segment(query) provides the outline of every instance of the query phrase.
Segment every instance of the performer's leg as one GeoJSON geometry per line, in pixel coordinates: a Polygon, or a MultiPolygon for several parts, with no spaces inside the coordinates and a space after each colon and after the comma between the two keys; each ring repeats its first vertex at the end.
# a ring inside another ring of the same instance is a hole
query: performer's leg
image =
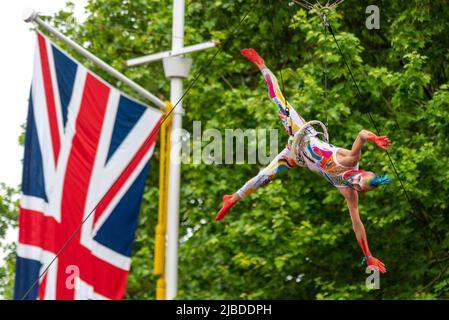
{"type": "Polygon", "coordinates": [[[241,188],[237,192],[240,199],[244,198],[257,190],[261,187],[267,184],[273,180],[277,173],[283,170],[288,170],[292,168],[294,162],[289,156],[290,151],[286,148],[274,158],[270,164],[259,172],[257,176],[254,177],[250,180],[241,188]]]}
{"type": "Polygon", "coordinates": [[[291,134],[293,134],[306,122],[296,111],[285,99],[282,93],[277,79],[270,69],[267,68],[264,61],[258,54],[254,49],[241,49],[242,55],[243,55],[257,66],[262,73],[266,82],[268,90],[268,94],[274,103],[278,106],[279,110],[279,115],[285,128],[290,135],[290,127],[292,131],[291,134]],[[289,112],[290,117],[286,117],[289,112]]]}
{"type": "Polygon", "coordinates": [[[293,160],[289,156],[290,150],[286,148],[282,151],[276,156],[268,166],[260,171],[257,176],[254,177],[250,180],[241,188],[237,192],[232,195],[225,195],[223,198],[223,207],[216,216],[215,220],[222,220],[232,206],[233,206],[240,200],[272,181],[278,172],[282,170],[288,170],[292,168],[296,165],[293,160]]]}

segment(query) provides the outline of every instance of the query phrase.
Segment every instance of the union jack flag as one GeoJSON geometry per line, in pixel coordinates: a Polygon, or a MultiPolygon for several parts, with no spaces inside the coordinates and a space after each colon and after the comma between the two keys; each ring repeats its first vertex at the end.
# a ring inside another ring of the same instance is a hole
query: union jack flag
{"type": "Polygon", "coordinates": [[[21,299],[55,257],[55,261],[25,299],[120,299],[124,296],[129,268],[131,251],[150,158],[153,152],[162,115],[161,111],[146,106],[125,95],[85,68],[38,32],[26,130],[23,175],[19,217],[19,240],[17,250],[15,292],[15,299],[21,299]],[[56,255],[81,224],[81,228],[60,255],[56,255]],[[93,215],[82,223],[95,208],[93,215]]]}

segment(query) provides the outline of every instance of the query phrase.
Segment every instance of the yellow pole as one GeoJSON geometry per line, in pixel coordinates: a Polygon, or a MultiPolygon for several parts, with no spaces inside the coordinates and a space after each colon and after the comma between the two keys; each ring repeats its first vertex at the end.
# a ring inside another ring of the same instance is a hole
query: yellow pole
{"type": "MultiPolygon", "coordinates": [[[[161,127],[160,138],[160,159],[159,182],[159,193],[158,216],[158,223],[156,227],[156,233],[154,259],[154,274],[159,277],[156,287],[156,300],[165,300],[165,292],[166,288],[165,279],[165,241],[167,221],[168,178],[169,176],[170,148],[170,143],[172,119],[171,114],[164,122],[161,127]]],[[[173,106],[170,102],[165,102],[167,107],[166,110],[166,116],[171,111],[173,106]]]]}

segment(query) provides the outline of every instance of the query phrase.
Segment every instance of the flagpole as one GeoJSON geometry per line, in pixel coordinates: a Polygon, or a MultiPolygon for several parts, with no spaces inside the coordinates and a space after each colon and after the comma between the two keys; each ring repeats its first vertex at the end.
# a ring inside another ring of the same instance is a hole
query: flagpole
{"type": "MultiPolygon", "coordinates": [[[[183,55],[219,46],[219,41],[211,41],[184,47],[184,30],[185,0],[173,0],[172,27],[172,50],[157,53],[138,58],[132,59],[127,61],[127,67],[136,66],[162,60],[165,74],[166,77],[170,79],[170,100],[174,108],[171,138],[171,145],[169,169],[167,222],[165,255],[165,274],[166,292],[165,299],[170,300],[174,299],[177,295],[178,269],[179,213],[181,169],[181,139],[180,135],[182,127],[182,117],[184,112],[181,98],[183,95],[183,80],[187,78],[192,63],[191,59],[184,58],[183,55]]],[[[158,291],[157,298],[162,295],[163,288],[158,286],[158,291]]],[[[162,260],[158,259],[154,263],[160,264],[162,260]]],[[[165,201],[162,197],[158,201],[165,201]]]]}
{"type": "MultiPolygon", "coordinates": [[[[174,110],[172,130],[170,164],[170,174],[169,179],[167,229],[166,266],[166,300],[172,300],[177,294],[178,270],[179,213],[181,168],[180,132],[182,125],[183,106],[181,98],[183,93],[183,78],[172,76],[170,79],[171,94],[170,99],[173,105],[178,104],[174,110]]],[[[182,49],[184,45],[185,0],[173,0],[172,42],[172,51],[176,51],[182,49]]],[[[171,62],[181,64],[183,63],[183,58],[175,57],[164,59],[164,67],[167,73],[171,62]]]]}
{"type": "Polygon", "coordinates": [[[23,20],[26,22],[33,22],[37,24],[45,30],[51,33],[59,39],[65,43],[77,52],[84,57],[90,60],[103,70],[112,76],[126,84],[147,99],[163,110],[167,109],[166,108],[166,104],[160,99],[115,69],[73,41],[68,38],[56,29],[51,26],[39,18],[39,14],[32,9],[26,9],[23,15],[23,20]]]}

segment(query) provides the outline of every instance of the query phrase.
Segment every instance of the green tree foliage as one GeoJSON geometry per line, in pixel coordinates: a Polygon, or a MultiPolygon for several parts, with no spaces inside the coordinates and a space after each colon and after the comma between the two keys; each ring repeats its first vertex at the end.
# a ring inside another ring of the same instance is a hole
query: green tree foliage
{"type": "Polygon", "coordinates": [[[0,297],[7,299],[11,299],[13,290],[14,267],[15,259],[15,244],[8,243],[5,239],[8,232],[13,228],[17,228],[17,209],[18,205],[17,200],[17,191],[7,186],[1,182],[0,187],[0,254],[3,260],[0,266],[0,297]]]}
{"type": "MultiPolygon", "coordinates": [[[[223,194],[233,192],[261,169],[259,165],[187,164],[182,165],[179,291],[179,299],[429,299],[448,298],[449,226],[447,194],[449,186],[448,155],[449,88],[448,77],[449,40],[447,34],[449,7],[445,0],[377,1],[381,15],[380,30],[368,30],[365,25],[367,1],[346,1],[329,17],[336,37],[362,91],[360,98],[331,35],[326,36],[319,17],[287,1],[260,0],[255,6],[253,1],[193,0],[187,1],[185,45],[213,39],[223,41],[222,50],[184,99],[185,110],[184,128],[192,132],[192,121],[201,121],[203,130],[214,127],[222,132],[227,128],[281,128],[275,108],[268,99],[262,76],[238,53],[241,48],[252,47],[258,50],[282,83],[286,97],[306,119],[327,120],[332,144],[348,148],[361,128],[376,131],[368,113],[372,115],[380,134],[389,136],[394,144],[389,152],[401,179],[396,176],[387,154],[370,145],[364,149],[361,168],[388,174],[394,179],[389,186],[360,196],[360,210],[373,254],[387,264],[388,273],[381,277],[381,290],[369,291],[365,286],[366,273],[360,264],[361,252],[357,244],[343,197],[323,179],[304,169],[292,170],[238,204],[221,224],[213,221],[223,194]],[[323,75],[326,64],[329,71],[328,95],[325,99],[323,75]],[[240,20],[249,9],[249,14],[241,26],[235,30],[240,20]],[[401,185],[408,191],[408,201],[401,185]]],[[[70,6],[51,20],[71,37],[153,92],[168,98],[169,88],[160,63],[126,70],[123,63],[126,59],[170,48],[172,0],[96,0],[87,5],[88,18],[81,26],[67,25],[66,21],[72,15],[70,6]]],[[[127,299],[154,299],[156,278],[152,275],[154,238],[157,215],[158,152],[156,149],[140,216],[129,279],[127,299]]],[[[188,84],[215,53],[211,50],[196,54],[188,84]]],[[[281,129],[280,142],[285,143],[288,139],[281,129]]],[[[98,71],[115,85],[128,89],[98,71]]]]}

